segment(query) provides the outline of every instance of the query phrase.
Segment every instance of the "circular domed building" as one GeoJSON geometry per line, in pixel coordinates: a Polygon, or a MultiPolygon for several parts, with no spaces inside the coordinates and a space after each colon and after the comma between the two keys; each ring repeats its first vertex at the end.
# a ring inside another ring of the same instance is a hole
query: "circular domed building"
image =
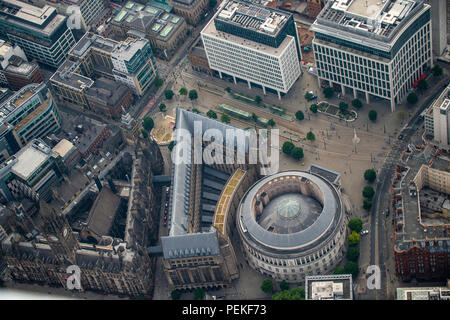
{"type": "Polygon", "coordinates": [[[305,276],[330,273],[343,256],[342,249],[345,243],[346,219],[340,194],[333,184],[319,175],[301,171],[285,171],[264,178],[256,182],[246,193],[242,199],[238,208],[236,221],[238,230],[248,262],[256,269],[262,273],[278,280],[285,280],[289,282],[300,282],[304,280],[305,276]]]}

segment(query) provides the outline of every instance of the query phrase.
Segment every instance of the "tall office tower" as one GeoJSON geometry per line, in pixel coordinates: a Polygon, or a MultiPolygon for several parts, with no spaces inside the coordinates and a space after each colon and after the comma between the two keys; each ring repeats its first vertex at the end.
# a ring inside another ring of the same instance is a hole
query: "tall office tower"
{"type": "Polygon", "coordinates": [[[277,93],[280,99],[281,93],[286,94],[301,74],[300,64],[301,56],[296,26],[292,14],[264,6],[238,0],[223,1],[217,12],[201,32],[202,39],[210,68],[218,72],[220,76],[224,73],[233,77],[235,84],[238,79],[246,81],[250,89],[252,83],[262,88],[265,95],[267,89],[277,93]]]}
{"type": "Polygon", "coordinates": [[[352,90],[355,98],[361,93],[365,95],[366,100],[369,104],[371,95],[377,97],[389,100],[391,105],[391,110],[395,111],[395,105],[402,102],[406,97],[414,82],[422,76],[427,68],[432,66],[431,28],[430,7],[421,0],[388,0],[384,1],[376,0],[329,0],[311,27],[315,35],[313,45],[318,74],[318,81],[326,80],[332,85],[339,85],[343,95],[347,88],[352,90]]]}
{"type": "Polygon", "coordinates": [[[70,48],[75,44],[75,40],[71,31],[67,25],[67,17],[57,13],[55,8],[47,5],[40,8],[21,1],[13,0],[2,0],[0,3],[0,36],[8,38],[12,43],[20,46],[29,58],[53,67],[58,67],[64,60],[70,48]]]}
{"type": "Polygon", "coordinates": [[[445,0],[427,0],[431,7],[432,31],[433,53],[436,56],[440,56],[444,53],[447,48],[447,19],[448,15],[447,8],[447,4],[445,0]]]}

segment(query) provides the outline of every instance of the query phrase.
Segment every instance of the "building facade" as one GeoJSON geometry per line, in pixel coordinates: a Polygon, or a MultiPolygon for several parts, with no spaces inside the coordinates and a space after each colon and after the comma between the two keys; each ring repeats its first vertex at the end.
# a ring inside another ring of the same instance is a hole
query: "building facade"
{"type": "Polygon", "coordinates": [[[441,94],[425,112],[424,117],[425,133],[431,136],[433,140],[439,147],[447,150],[450,149],[450,85],[445,88],[441,94]]]}
{"type": "Polygon", "coordinates": [[[337,86],[344,96],[347,89],[352,90],[355,98],[360,94],[364,95],[368,104],[371,96],[381,98],[390,101],[391,111],[395,111],[395,105],[403,102],[415,82],[433,65],[432,50],[432,38],[430,6],[420,0],[398,1],[375,1],[356,0],[352,1],[336,0],[330,0],[318,16],[311,28],[315,36],[313,42],[314,55],[318,72],[319,85],[322,80],[328,81],[331,86],[337,86]],[[368,11],[369,2],[372,9],[368,11]]]}
{"type": "Polygon", "coordinates": [[[70,48],[75,44],[75,40],[71,31],[67,25],[67,17],[57,13],[55,8],[50,6],[46,5],[41,8],[21,1],[13,0],[6,0],[1,2],[0,7],[0,35],[7,38],[12,43],[21,47],[29,58],[52,67],[57,67],[64,61],[70,48]]]}
{"type": "Polygon", "coordinates": [[[218,72],[221,78],[223,73],[233,77],[235,83],[240,79],[246,82],[251,89],[251,83],[262,88],[265,95],[267,89],[277,93],[280,99],[282,94],[286,94],[301,74],[300,64],[301,56],[296,26],[292,14],[264,6],[236,0],[230,0],[222,3],[217,12],[201,32],[202,39],[210,68],[218,72]]]}
{"type": "Polygon", "coordinates": [[[326,4],[326,0],[307,0],[307,12],[309,17],[312,18],[316,18],[325,5],[326,4]]]}

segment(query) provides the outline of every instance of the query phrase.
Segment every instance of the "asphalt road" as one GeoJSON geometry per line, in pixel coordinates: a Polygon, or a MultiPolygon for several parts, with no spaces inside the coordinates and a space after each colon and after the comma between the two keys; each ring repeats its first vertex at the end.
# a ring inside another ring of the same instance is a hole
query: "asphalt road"
{"type": "Polygon", "coordinates": [[[380,250],[386,242],[385,233],[382,227],[383,223],[385,209],[390,208],[390,191],[391,183],[396,167],[396,161],[400,158],[402,150],[405,150],[417,128],[423,120],[419,115],[431,104],[447,85],[447,80],[443,86],[436,86],[433,92],[422,105],[401,132],[403,136],[402,140],[397,139],[393,141],[393,146],[379,175],[380,178],[376,186],[376,191],[371,212],[370,253],[370,265],[379,265],[381,273],[381,290],[376,290],[376,299],[382,300],[386,299],[386,279],[384,250],[380,250]],[[387,197],[389,201],[384,201],[387,197]]]}

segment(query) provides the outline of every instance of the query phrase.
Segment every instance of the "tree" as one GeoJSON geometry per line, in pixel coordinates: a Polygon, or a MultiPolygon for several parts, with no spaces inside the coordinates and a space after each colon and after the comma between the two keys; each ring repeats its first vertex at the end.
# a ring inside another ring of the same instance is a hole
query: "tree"
{"type": "Polygon", "coordinates": [[[302,159],[304,156],[303,149],[300,147],[294,147],[291,152],[291,156],[295,159],[302,159]]]}
{"type": "Polygon", "coordinates": [[[307,101],[311,101],[313,96],[315,96],[310,92],[306,92],[304,97],[307,101]]]}
{"type": "Polygon", "coordinates": [[[282,291],[289,290],[289,283],[284,280],[280,282],[280,288],[282,291]]]}
{"type": "Polygon", "coordinates": [[[317,113],[318,111],[318,105],[316,104],[312,104],[310,107],[310,111],[314,113],[317,113]]]}
{"type": "Polygon", "coordinates": [[[337,275],[338,274],[345,274],[345,271],[343,267],[337,267],[333,270],[333,274],[337,275]]]}
{"type": "Polygon", "coordinates": [[[271,293],[273,290],[273,284],[272,280],[268,279],[264,279],[261,286],[261,290],[266,293],[271,293]]]}
{"type": "Polygon", "coordinates": [[[359,271],[358,263],[357,265],[355,262],[349,261],[345,264],[344,269],[345,273],[348,274],[352,274],[352,276],[355,280],[358,275],[359,271]]]}
{"type": "Polygon", "coordinates": [[[418,81],[417,87],[419,90],[419,91],[423,93],[424,91],[428,89],[428,84],[426,80],[424,79],[422,79],[418,81]]]}
{"type": "Polygon", "coordinates": [[[303,287],[299,287],[288,290],[284,290],[273,295],[272,298],[274,300],[305,300],[305,291],[303,287]]]}
{"type": "Polygon", "coordinates": [[[376,121],[377,117],[377,112],[374,110],[370,110],[370,111],[368,115],[369,119],[374,122],[376,121]]]}
{"type": "Polygon", "coordinates": [[[198,288],[194,290],[194,299],[197,300],[203,300],[205,296],[205,290],[202,288],[198,288]]]}
{"type": "Polygon", "coordinates": [[[141,129],[141,132],[144,138],[147,139],[149,134],[147,133],[149,132],[144,129],[141,129]]]}
{"type": "Polygon", "coordinates": [[[158,89],[159,88],[163,85],[164,81],[160,78],[159,77],[155,79],[155,85],[158,89]]]}
{"type": "Polygon", "coordinates": [[[348,104],[344,102],[340,102],[339,105],[339,110],[342,115],[345,115],[348,111],[348,104]]]}
{"type": "Polygon", "coordinates": [[[229,117],[227,114],[222,114],[221,119],[222,122],[225,123],[230,123],[231,121],[230,115],[229,117]]]}
{"type": "Polygon", "coordinates": [[[373,169],[367,169],[364,174],[364,176],[365,180],[371,183],[373,183],[376,179],[376,171],[373,169]]]}
{"type": "Polygon", "coordinates": [[[304,118],[304,113],[300,110],[296,112],[295,116],[297,120],[303,120],[304,118]]]}
{"type": "Polygon", "coordinates": [[[194,100],[198,98],[198,96],[196,90],[192,89],[194,90],[190,90],[189,93],[189,98],[190,100],[194,100]]]}
{"type": "Polygon", "coordinates": [[[348,237],[348,239],[347,239],[350,246],[353,246],[359,244],[360,240],[360,235],[354,231],[352,231],[352,232],[348,237]]]}
{"type": "Polygon", "coordinates": [[[182,87],[181,89],[180,87],[179,94],[185,96],[188,94],[188,90],[184,87],[182,87]]]}
{"type": "Polygon", "coordinates": [[[201,13],[200,16],[200,21],[204,21],[206,17],[205,13],[201,13]]]}
{"type": "Polygon", "coordinates": [[[353,99],[355,100],[352,100],[352,105],[354,108],[361,109],[363,106],[363,102],[362,104],[361,100],[357,99],[353,99]]]}
{"type": "Polygon", "coordinates": [[[217,119],[217,113],[215,111],[211,110],[209,110],[206,114],[209,118],[216,119],[217,119]]]}
{"type": "Polygon", "coordinates": [[[212,9],[216,6],[217,2],[217,0],[210,0],[209,3],[209,7],[212,9]]]}
{"type": "Polygon", "coordinates": [[[374,189],[370,186],[365,186],[362,193],[364,197],[370,200],[372,199],[375,193],[374,189]]]}
{"type": "Polygon", "coordinates": [[[172,151],[175,145],[175,141],[170,141],[169,145],[168,146],[169,151],[172,151]]]}
{"type": "Polygon", "coordinates": [[[329,87],[325,87],[327,88],[324,88],[323,92],[325,97],[327,98],[331,98],[333,96],[334,92],[333,88],[329,87]]]}
{"type": "Polygon", "coordinates": [[[416,93],[413,92],[411,93],[407,96],[407,99],[408,103],[412,105],[417,103],[418,101],[418,97],[416,93]]]}
{"type": "Polygon", "coordinates": [[[201,114],[201,113],[198,109],[194,108],[193,107],[192,112],[193,112],[197,114],[201,114]]]}
{"type": "Polygon", "coordinates": [[[159,106],[159,110],[162,112],[166,111],[166,105],[163,103],[162,102],[159,106]]]}
{"type": "Polygon", "coordinates": [[[347,258],[348,260],[353,262],[357,262],[358,259],[360,255],[360,252],[358,248],[354,247],[350,247],[348,250],[347,254],[347,258]]]}
{"type": "Polygon", "coordinates": [[[363,223],[361,219],[357,218],[353,218],[349,220],[348,226],[352,232],[353,231],[354,231],[358,233],[362,230],[362,227],[363,223]]]}
{"type": "Polygon", "coordinates": [[[289,154],[289,156],[292,152],[292,151],[295,147],[295,145],[291,142],[287,141],[283,143],[282,150],[285,154],[289,154]]]}
{"type": "Polygon", "coordinates": [[[171,292],[171,296],[172,300],[179,300],[181,296],[181,293],[177,290],[172,290],[171,292]]]}
{"type": "Polygon", "coordinates": [[[254,100],[257,104],[258,105],[262,102],[262,98],[261,97],[257,95],[254,100]]]}
{"type": "Polygon", "coordinates": [[[154,122],[152,118],[150,117],[145,117],[143,120],[142,124],[144,128],[147,132],[149,132],[153,129],[154,125],[154,122]]]}
{"type": "Polygon", "coordinates": [[[368,209],[369,211],[372,205],[372,201],[368,200],[364,200],[363,203],[363,208],[368,211],[368,209]]]}
{"type": "Polygon", "coordinates": [[[438,77],[442,75],[443,73],[443,69],[439,65],[435,64],[432,69],[431,69],[434,76],[438,77]]]}
{"type": "Polygon", "coordinates": [[[229,87],[228,86],[225,90],[229,93],[231,92],[231,88],[229,87]]]}
{"type": "Polygon", "coordinates": [[[402,110],[398,112],[397,115],[398,120],[403,121],[407,118],[407,115],[405,111],[402,110]]]}
{"type": "Polygon", "coordinates": [[[269,119],[268,121],[268,125],[272,126],[271,127],[275,126],[275,121],[273,119],[269,119]]]}
{"type": "Polygon", "coordinates": [[[171,100],[173,98],[174,94],[174,92],[172,90],[168,89],[169,90],[165,90],[164,94],[165,94],[166,99],[171,100]]]}
{"type": "Polygon", "coordinates": [[[315,136],[313,132],[311,131],[309,131],[306,136],[307,140],[310,140],[312,143],[315,139],[315,136]]]}

